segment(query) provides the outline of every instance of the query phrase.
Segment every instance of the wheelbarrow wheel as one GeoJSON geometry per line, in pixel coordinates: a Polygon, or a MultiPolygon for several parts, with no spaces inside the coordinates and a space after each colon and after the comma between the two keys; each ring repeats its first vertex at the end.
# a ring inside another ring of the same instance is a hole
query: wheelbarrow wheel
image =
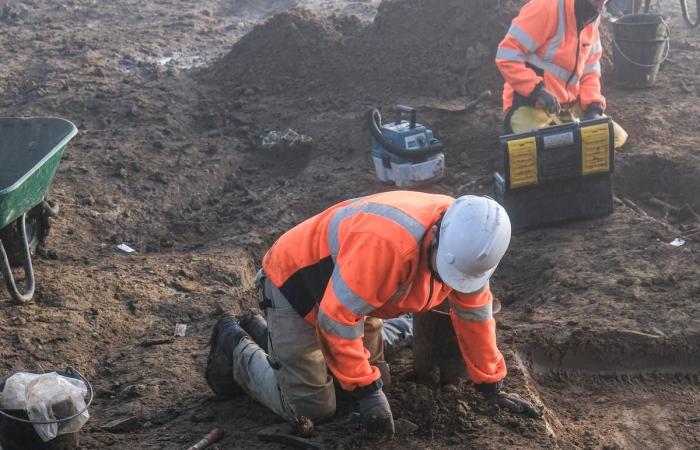
{"type": "MultiPolygon", "coordinates": [[[[38,246],[43,243],[48,235],[49,229],[49,220],[50,212],[45,208],[43,204],[39,204],[28,212],[26,216],[26,227],[27,239],[32,256],[34,255],[38,246]]],[[[2,240],[10,265],[14,267],[22,267],[24,260],[22,242],[16,222],[0,230],[0,239],[2,240]]]]}

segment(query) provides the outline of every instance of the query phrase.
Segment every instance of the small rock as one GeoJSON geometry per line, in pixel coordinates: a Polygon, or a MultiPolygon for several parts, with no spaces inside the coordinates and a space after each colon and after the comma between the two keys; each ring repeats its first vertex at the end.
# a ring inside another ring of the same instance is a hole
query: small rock
{"type": "Polygon", "coordinates": [[[271,131],[262,136],[261,144],[264,149],[276,149],[280,148],[289,149],[308,149],[311,145],[313,141],[311,137],[299,133],[292,129],[288,129],[281,131],[271,131]]]}
{"type": "Polygon", "coordinates": [[[164,174],[161,172],[156,172],[151,175],[151,180],[162,184],[168,184],[168,180],[166,179],[164,174]]]}
{"type": "Polygon", "coordinates": [[[21,326],[26,324],[28,322],[22,317],[16,317],[12,319],[11,320],[12,324],[14,325],[21,326]]]}
{"type": "Polygon", "coordinates": [[[115,433],[127,432],[131,432],[139,429],[142,425],[138,417],[134,416],[129,416],[129,417],[113,420],[109,422],[102,426],[102,429],[108,432],[115,433]]]}
{"type": "Polygon", "coordinates": [[[600,396],[595,400],[593,401],[597,404],[605,404],[610,403],[610,399],[608,397],[604,396],[600,396]]]}
{"type": "Polygon", "coordinates": [[[244,124],[248,125],[252,123],[252,119],[247,115],[244,113],[238,111],[234,111],[229,114],[229,118],[234,122],[238,124],[244,124]]]}
{"type": "Polygon", "coordinates": [[[183,279],[179,279],[174,281],[172,285],[174,289],[178,290],[178,291],[187,293],[196,292],[200,286],[196,283],[192,282],[183,279]]]}
{"type": "Polygon", "coordinates": [[[109,398],[115,395],[114,391],[108,388],[103,387],[99,387],[95,389],[95,397],[98,398],[109,398]]]}
{"type": "Polygon", "coordinates": [[[186,335],[187,325],[185,324],[176,324],[174,335],[176,337],[185,337],[186,335]]]}
{"type": "Polygon", "coordinates": [[[394,421],[397,434],[409,434],[413,433],[419,429],[419,426],[412,422],[406,419],[400,418],[394,421]]]}
{"type": "Polygon", "coordinates": [[[151,418],[150,420],[153,424],[157,425],[161,425],[169,422],[173,420],[179,416],[180,412],[174,409],[169,409],[162,412],[156,416],[151,418]]]}
{"type": "Polygon", "coordinates": [[[78,203],[81,205],[92,206],[94,206],[96,202],[95,198],[91,195],[87,195],[78,199],[78,203]]]}
{"type": "Polygon", "coordinates": [[[192,423],[204,423],[213,422],[216,418],[215,414],[212,412],[204,412],[200,413],[197,413],[192,415],[190,419],[192,423]]]}
{"type": "Polygon", "coordinates": [[[129,386],[125,388],[121,394],[123,398],[127,398],[143,397],[147,393],[148,387],[144,384],[135,384],[129,386]]]}
{"type": "Polygon", "coordinates": [[[627,277],[622,277],[617,280],[617,283],[624,286],[628,287],[633,285],[635,284],[635,280],[633,278],[627,277]]]}
{"type": "Polygon", "coordinates": [[[292,433],[296,436],[309,437],[313,434],[314,430],[314,424],[312,420],[308,418],[303,416],[299,416],[291,423],[292,433]]]}

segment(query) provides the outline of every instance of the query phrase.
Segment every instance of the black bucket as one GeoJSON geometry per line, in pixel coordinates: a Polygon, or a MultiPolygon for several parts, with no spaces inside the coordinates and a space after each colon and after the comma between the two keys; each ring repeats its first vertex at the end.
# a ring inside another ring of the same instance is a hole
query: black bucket
{"type": "Polygon", "coordinates": [[[613,37],[614,51],[613,55],[614,69],[614,76],[616,83],[623,87],[647,87],[652,85],[655,81],[660,65],[668,57],[670,32],[666,17],[656,14],[639,14],[637,15],[627,15],[611,20],[613,27],[613,37]]]}
{"type": "MultiPolygon", "coordinates": [[[[77,449],[79,444],[78,433],[71,433],[59,435],[47,442],[43,442],[35,430],[32,424],[17,421],[0,415],[0,445],[3,450],[73,450],[77,449]]],[[[27,413],[22,410],[3,410],[13,416],[26,420],[28,419],[27,413]]]]}
{"type": "MultiPolygon", "coordinates": [[[[0,448],[3,450],[74,450],[78,448],[79,444],[78,432],[59,435],[47,442],[43,442],[28,419],[27,411],[19,410],[2,410],[2,414],[0,414],[0,448]]],[[[64,371],[55,371],[60,375],[67,377],[78,379],[84,382],[88,388],[90,393],[90,397],[84,410],[79,412],[77,415],[82,414],[90,405],[94,393],[90,384],[79,372],[72,368],[68,368],[64,371]]],[[[4,389],[6,379],[0,379],[0,392],[4,389]]],[[[69,418],[62,420],[69,420],[69,418]]]]}

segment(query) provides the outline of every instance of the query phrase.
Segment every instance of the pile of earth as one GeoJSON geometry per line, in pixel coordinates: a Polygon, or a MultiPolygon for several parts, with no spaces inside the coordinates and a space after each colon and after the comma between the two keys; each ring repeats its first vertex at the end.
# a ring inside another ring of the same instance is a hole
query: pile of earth
{"type": "Polygon", "coordinates": [[[276,95],[306,96],[332,94],[354,98],[400,95],[449,97],[475,95],[487,89],[499,91],[502,81],[493,62],[497,46],[523,2],[515,0],[492,1],[488,0],[447,0],[439,2],[424,0],[390,0],[382,3],[373,22],[365,27],[358,18],[347,17],[322,18],[309,11],[299,9],[279,14],[254,29],[237,43],[230,52],[203,74],[209,83],[221,86],[231,93],[259,92],[276,95]]]}

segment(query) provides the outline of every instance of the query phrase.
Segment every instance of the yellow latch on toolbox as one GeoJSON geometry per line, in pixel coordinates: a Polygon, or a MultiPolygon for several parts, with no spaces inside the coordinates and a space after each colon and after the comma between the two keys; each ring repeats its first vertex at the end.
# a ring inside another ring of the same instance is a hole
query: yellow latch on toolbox
{"type": "Polygon", "coordinates": [[[515,188],[538,184],[537,157],[536,137],[528,137],[525,138],[508,141],[509,176],[511,188],[515,188]]]}
{"type": "Polygon", "coordinates": [[[581,127],[581,143],[582,147],[581,151],[582,159],[582,176],[598,173],[606,173],[610,171],[610,142],[609,127],[607,123],[583,127],[581,127]]]}

